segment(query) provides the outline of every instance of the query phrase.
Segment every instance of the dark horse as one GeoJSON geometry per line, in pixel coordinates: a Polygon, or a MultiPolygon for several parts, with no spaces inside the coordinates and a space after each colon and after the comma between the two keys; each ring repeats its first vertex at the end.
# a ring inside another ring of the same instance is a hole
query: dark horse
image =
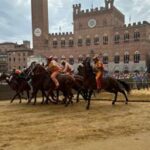
{"type": "MultiPolygon", "coordinates": [[[[96,83],[95,74],[90,62],[90,60],[86,59],[85,61],[84,59],[83,66],[80,66],[80,72],[81,70],[84,78],[84,87],[87,92],[85,93],[87,93],[86,98],[88,102],[87,106],[86,107],[88,110],[90,106],[91,97],[93,93],[93,91],[97,89],[96,87],[96,83]]],[[[102,80],[102,89],[108,92],[116,94],[115,95],[115,97],[112,103],[114,105],[117,99],[118,92],[122,93],[124,96],[126,100],[126,102],[124,103],[128,104],[128,98],[126,94],[127,93],[125,92],[130,93],[130,89],[131,90],[129,85],[125,82],[120,80],[117,80],[111,77],[104,77],[102,80]]]]}
{"type": "MultiPolygon", "coordinates": [[[[32,96],[29,101],[30,104],[31,99],[36,96],[38,90],[40,90],[48,92],[49,93],[44,95],[47,97],[47,101],[48,100],[48,96],[54,93],[52,92],[57,89],[54,88],[56,88],[54,82],[51,80],[50,75],[46,69],[42,66],[40,64],[36,64],[33,70],[32,71],[32,81],[33,91],[32,96]]],[[[59,80],[60,85],[58,89],[58,90],[62,91],[63,95],[64,95],[65,99],[64,99],[66,106],[70,103],[72,102],[72,98],[73,96],[72,91],[72,87],[74,83],[74,82],[73,78],[67,75],[60,74],[57,76],[58,82],[59,80]]],[[[34,104],[36,103],[36,99],[35,98],[34,104]]]]}
{"type": "Polygon", "coordinates": [[[21,95],[25,90],[27,94],[27,98],[29,99],[29,95],[30,87],[28,84],[28,83],[25,79],[17,78],[16,75],[12,74],[8,75],[9,74],[2,73],[0,77],[0,81],[3,80],[5,80],[12,90],[16,92],[16,93],[11,100],[11,104],[12,103],[14,99],[18,96],[20,100],[20,104],[21,102],[21,95]]]}

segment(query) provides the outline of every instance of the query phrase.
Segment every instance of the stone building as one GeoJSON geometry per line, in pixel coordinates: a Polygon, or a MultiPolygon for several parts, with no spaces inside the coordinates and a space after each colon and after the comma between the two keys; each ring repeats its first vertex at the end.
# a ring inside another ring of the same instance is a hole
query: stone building
{"type": "Polygon", "coordinates": [[[0,72],[3,72],[10,71],[15,68],[16,69],[22,69],[27,66],[27,57],[33,54],[33,50],[30,49],[30,42],[28,41],[23,41],[23,44],[11,43],[10,42],[0,43],[0,72]]]}
{"type": "Polygon", "coordinates": [[[146,69],[145,60],[146,55],[150,50],[150,24],[146,21],[125,25],[125,15],[121,12],[114,5],[114,0],[105,0],[105,5],[104,7],[82,10],[81,4],[77,4],[73,5],[73,32],[68,33],[49,33],[48,24],[48,4],[47,0],[31,0],[32,4],[32,19],[33,41],[34,54],[49,56],[50,55],[55,55],[60,57],[64,54],[67,58],[72,57],[76,59],[83,56],[88,54],[92,56],[96,54],[100,55],[102,59],[106,69],[112,72],[119,71],[143,71],[146,69]]]}

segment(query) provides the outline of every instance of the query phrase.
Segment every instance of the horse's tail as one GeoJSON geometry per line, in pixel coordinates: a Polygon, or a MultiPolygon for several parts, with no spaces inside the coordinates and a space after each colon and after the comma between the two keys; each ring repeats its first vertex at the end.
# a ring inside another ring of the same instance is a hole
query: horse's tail
{"type": "Polygon", "coordinates": [[[130,94],[131,90],[131,89],[130,85],[126,82],[122,80],[117,79],[118,82],[124,87],[128,94],[130,94]]]}

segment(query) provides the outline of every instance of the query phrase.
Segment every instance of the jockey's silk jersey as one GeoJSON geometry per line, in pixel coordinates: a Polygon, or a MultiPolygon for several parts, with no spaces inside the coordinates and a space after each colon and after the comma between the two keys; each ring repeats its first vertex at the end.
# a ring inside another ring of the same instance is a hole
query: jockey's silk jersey
{"type": "Polygon", "coordinates": [[[101,61],[97,61],[94,65],[94,67],[99,71],[97,72],[102,72],[104,69],[103,63],[101,61]]]}
{"type": "Polygon", "coordinates": [[[53,60],[49,63],[48,68],[49,68],[51,72],[60,71],[61,69],[61,68],[58,63],[54,60],[53,60]]]}

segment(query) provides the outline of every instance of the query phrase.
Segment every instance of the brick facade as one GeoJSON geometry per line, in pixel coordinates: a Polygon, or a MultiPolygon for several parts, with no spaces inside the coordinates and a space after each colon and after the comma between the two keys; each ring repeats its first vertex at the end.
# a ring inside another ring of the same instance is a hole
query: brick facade
{"type": "Polygon", "coordinates": [[[73,5],[73,24],[74,26],[73,33],[48,33],[48,11],[47,0],[32,0],[32,16],[33,38],[33,46],[35,54],[39,54],[47,56],[51,55],[55,55],[59,57],[63,55],[67,57],[73,55],[76,59],[80,55],[84,55],[88,54],[92,56],[95,54],[102,55],[105,66],[110,72],[117,71],[126,71],[124,70],[133,71],[137,70],[142,71],[146,70],[145,69],[145,57],[148,52],[149,54],[150,46],[150,24],[146,21],[125,25],[125,17],[114,5],[114,0],[105,0],[105,7],[90,9],[92,10],[82,10],[80,4],[73,5]],[[41,31],[36,31],[37,27],[41,31]],[[118,61],[115,60],[118,59],[118,61]]]}

